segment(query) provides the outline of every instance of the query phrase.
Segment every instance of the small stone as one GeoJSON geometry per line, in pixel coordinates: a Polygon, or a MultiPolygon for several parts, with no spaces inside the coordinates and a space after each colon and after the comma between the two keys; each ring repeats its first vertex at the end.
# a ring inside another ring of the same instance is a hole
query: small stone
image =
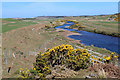
{"type": "Polygon", "coordinates": [[[47,75],[46,78],[53,78],[53,75],[47,75]]]}
{"type": "Polygon", "coordinates": [[[85,76],[85,79],[92,78],[89,76],[85,76]]]}
{"type": "Polygon", "coordinates": [[[91,77],[96,77],[98,75],[94,74],[92,74],[92,73],[88,75],[91,77]]]}

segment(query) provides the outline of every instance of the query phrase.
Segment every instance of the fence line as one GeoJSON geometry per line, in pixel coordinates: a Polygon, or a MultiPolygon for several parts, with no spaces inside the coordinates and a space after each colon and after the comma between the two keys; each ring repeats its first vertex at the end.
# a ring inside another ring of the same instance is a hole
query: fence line
{"type": "MultiPolygon", "coordinates": [[[[94,63],[98,62],[104,64],[104,59],[105,61],[104,57],[105,57],[107,56],[97,52],[95,52],[91,50],[86,49],[91,55],[90,58],[90,62],[94,65],[94,63]],[[97,56],[92,54],[93,53],[94,53],[98,55],[100,55],[98,56],[97,56]],[[97,59],[101,59],[101,61],[99,60],[97,59]],[[100,57],[99,56],[101,56],[102,56],[102,58],[100,57]],[[94,57],[92,58],[91,59],[92,56],[94,57]],[[96,61],[95,59],[96,57],[96,61]]],[[[80,48],[85,49],[83,47],[76,46],[76,48],[80,48]]]]}
{"type": "MultiPolygon", "coordinates": [[[[95,52],[91,50],[86,49],[91,55],[91,58],[92,56],[94,57],[89,59],[91,60],[89,61],[93,61],[93,63],[94,65],[94,62],[105,63],[103,62],[105,59],[103,57],[106,56],[106,55],[101,54],[97,52],[95,52]],[[94,53],[98,55],[100,55],[98,56],[91,54],[94,53]],[[98,58],[97,59],[96,61],[94,58],[98,58]],[[101,59],[101,61],[98,60],[99,59],[101,59]],[[102,56],[102,59],[101,57],[98,57],[101,56],[102,56]]],[[[47,43],[52,42],[53,38],[51,38],[44,43],[44,44],[37,48],[36,47],[36,51],[30,51],[26,52],[25,56],[26,55],[35,55],[36,56],[39,50],[40,51],[42,48],[44,51],[44,53],[47,49],[47,43]]],[[[3,63],[7,65],[8,63],[8,59],[7,61],[8,57],[11,58],[13,57],[16,58],[15,53],[10,50],[9,50],[7,55],[7,51],[3,51],[3,56],[2,60],[3,58],[3,63]]],[[[83,47],[76,46],[72,46],[75,48],[73,49],[80,48],[85,49],[83,47]]]]}

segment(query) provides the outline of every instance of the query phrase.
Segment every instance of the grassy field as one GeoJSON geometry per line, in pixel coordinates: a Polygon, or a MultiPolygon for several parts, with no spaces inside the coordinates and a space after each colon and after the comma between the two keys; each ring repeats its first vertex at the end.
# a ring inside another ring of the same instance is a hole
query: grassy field
{"type": "Polygon", "coordinates": [[[72,17],[70,18],[78,21],[80,25],[86,27],[83,29],[81,29],[86,31],[93,32],[103,34],[113,36],[120,37],[120,35],[118,31],[118,22],[117,22],[113,20],[108,20],[109,16],[110,15],[105,15],[107,16],[92,16],[82,17],[84,16],[76,17],[72,17]]]}
{"type": "Polygon", "coordinates": [[[14,29],[20,28],[31,25],[38,24],[36,22],[30,21],[26,22],[28,21],[19,20],[8,18],[6,18],[2,20],[2,32],[6,32],[14,29]]]}
{"type": "MultiPolygon", "coordinates": [[[[35,57],[36,53],[41,52],[39,51],[44,52],[45,50],[45,48],[51,48],[51,47],[65,43],[68,44],[66,43],[70,44],[66,41],[68,40],[61,40],[61,38],[64,38],[59,36],[60,34],[60,32],[52,31],[46,31],[45,29],[41,29],[45,27],[45,25],[49,24],[50,23],[49,21],[51,20],[33,20],[35,21],[33,22],[38,24],[34,24],[34,25],[29,22],[31,24],[27,25],[22,25],[24,26],[16,28],[17,26],[18,25],[13,25],[16,26],[11,28],[13,29],[7,29],[7,31],[3,33],[2,38],[2,42],[3,58],[3,77],[19,77],[15,75],[18,73],[16,72],[21,68],[25,68],[23,69],[28,68],[29,70],[32,66],[32,64],[35,60],[35,57]],[[8,68],[9,66],[13,67],[11,68],[11,72],[9,73],[7,73],[8,68]],[[13,57],[13,53],[15,53],[16,58],[13,57]],[[20,54],[23,52],[23,55],[20,54]],[[29,53],[29,52],[33,52],[34,53],[29,53]]],[[[6,23],[12,22],[14,21],[18,23],[22,23],[23,22],[24,24],[24,21],[17,21],[13,19],[7,19],[7,21],[6,23]]],[[[3,23],[5,26],[5,23],[3,19],[3,23]]]]}
{"type": "MultiPolygon", "coordinates": [[[[48,25],[50,23],[51,19],[41,20],[24,20],[8,19],[3,19],[3,28],[2,43],[2,47],[3,53],[4,51],[2,58],[3,56],[3,66],[2,64],[3,70],[3,76],[4,78],[11,77],[18,77],[18,70],[21,68],[25,69],[26,68],[30,69],[31,67],[32,69],[32,64],[35,62],[36,54],[40,52],[40,51],[43,52],[48,48],[53,48],[51,47],[57,46],[63,44],[69,44],[73,46],[80,46],[88,49],[92,49],[92,50],[103,54],[107,54],[111,53],[110,51],[100,48],[88,46],[84,46],[77,42],[80,42],[78,41],[73,40],[66,38],[67,34],[71,34],[75,32],[64,31],[52,30],[45,30],[45,25],[48,25]],[[9,66],[12,66],[11,71],[9,74],[7,71],[9,66]],[[15,53],[16,58],[13,57],[13,53],[15,53]],[[29,52],[33,52],[34,53],[29,53],[29,52]],[[6,58],[7,60],[7,65],[6,62],[6,58]],[[13,26],[10,26],[11,25],[13,26]],[[9,28],[10,27],[12,28],[9,28]],[[24,54],[21,54],[22,53],[24,54]]],[[[58,20],[56,19],[52,19],[52,21],[58,20]]],[[[79,20],[79,16],[78,18],[76,17],[77,20],[79,20]]],[[[81,76],[82,78],[83,76],[83,75],[81,76]]],[[[83,74],[85,75],[86,73],[83,74]]]]}

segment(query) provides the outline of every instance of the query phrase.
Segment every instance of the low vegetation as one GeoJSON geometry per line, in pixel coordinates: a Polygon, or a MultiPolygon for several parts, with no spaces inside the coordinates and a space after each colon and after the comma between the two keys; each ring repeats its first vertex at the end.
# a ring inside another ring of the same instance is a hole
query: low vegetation
{"type": "Polygon", "coordinates": [[[75,17],[71,17],[71,20],[70,21],[76,22],[74,21],[75,19],[77,23],[74,23],[80,25],[78,27],[74,26],[70,27],[73,28],[73,27],[79,29],[77,30],[82,30],[96,33],[101,34],[113,36],[118,37],[120,37],[120,33],[118,31],[118,19],[115,17],[114,19],[114,15],[103,15],[99,16],[85,16],[75,17]],[[112,18],[110,17],[113,16],[112,18]],[[114,20],[115,19],[117,20],[114,20]],[[81,28],[82,27],[84,28],[81,28]]]}
{"type": "MultiPolygon", "coordinates": [[[[31,73],[35,75],[31,77],[34,78],[39,78],[43,79],[44,78],[49,74],[51,74],[51,72],[50,67],[54,67],[56,65],[64,65],[64,66],[73,70],[77,71],[81,69],[86,69],[89,65],[90,58],[90,54],[84,49],[75,49],[77,50],[73,49],[73,47],[72,46],[67,44],[68,45],[63,45],[65,44],[54,47],[51,49],[46,49],[48,50],[44,53],[43,54],[39,53],[36,59],[36,63],[33,64],[34,67],[31,73]]],[[[22,77],[26,78],[27,74],[26,77],[24,74],[22,77]]]]}
{"type": "MultiPolygon", "coordinates": [[[[91,55],[86,51],[88,50],[77,48],[79,49],[74,49],[72,46],[67,44],[67,45],[62,44],[62,45],[57,46],[50,49],[48,48],[45,53],[40,54],[42,53],[41,52],[39,53],[38,54],[36,58],[36,63],[33,63],[33,69],[30,70],[30,71],[26,69],[26,70],[23,71],[23,69],[20,69],[20,77],[23,78],[32,78],[32,79],[36,78],[45,79],[47,76],[48,75],[52,74],[52,70],[53,71],[55,66],[57,65],[59,66],[63,66],[63,70],[64,70],[64,66],[65,67],[72,70],[77,71],[79,71],[81,69],[86,69],[91,65],[89,64],[94,63],[90,61],[90,57],[92,58],[94,56],[89,56],[91,55]]],[[[104,57],[103,63],[104,62],[106,64],[108,64],[112,62],[112,63],[116,63],[115,62],[113,62],[117,60],[117,56],[114,56],[114,53],[111,53],[111,55],[107,57],[104,57]]],[[[101,78],[102,77],[101,75],[97,76],[101,78]]],[[[50,78],[54,78],[52,77],[54,76],[50,77],[50,78]]],[[[59,71],[58,73],[60,73],[59,71]]],[[[99,72],[98,74],[100,74],[99,72]]],[[[97,58],[96,59],[97,61],[97,58]]],[[[104,79],[104,76],[103,77],[104,79]]]]}
{"type": "MultiPolygon", "coordinates": [[[[8,60],[8,62],[10,65],[12,60],[14,70],[11,70],[9,74],[5,71],[8,69],[8,65],[3,65],[5,74],[3,74],[5,78],[6,77],[11,76],[23,78],[38,78],[42,79],[49,78],[76,78],[76,77],[80,78],[82,72],[82,78],[87,75],[89,68],[94,68],[93,63],[101,65],[97,61],[95,62],[91,60],[92,57],[90,53],[86,49],[101,53],[102,55],[106,55],[106,57],[98,56],[100,55],[91,53],[93,55],[104,58],[103,59],[102,61],[100,58],[93,57],[93,59],[103,62],[105,66],[111,64],[115,67],[117,60],[118,62],[118,55],[115,54],[117,53],[112,53],[112,52],[105,49],[92,46],[85,46],[81,44],[76,43],[76,41],[72,42],[74,40],[70,40],[65,36],[67,32],[63,30],[61,30],[57,31],[55,28],[56,26],[65,24],[67,20],[76,23],[68,28],[76,28],[79,30],[84,30],[107,35],[115,36],[119,37],[119,33],[117,31],[116,33],[117,28],[116,26],[117,22],[115,21],[107,21],[105,20],[109,17],[107,16],[96,16],[92,17],[88,16],[90,17],[73,17],[70,19],[66,19],[69,17],[65,17],[63,21],[63,19],[53,19],[55,20],[48,19],[40,20],[42,19],[36,20],[35,18],[33,19],[28,19],[28,18],[20,20],[21,19],[3,19],[3,44],[3,48],[4,52],[6,49],[7,53],[6,53],[8,58],[3,58],[8,60]],[[10,55],[8,52],[9,49],[14,49],[13,53],[15,53],[16,58],[12,58],[8,56],[10,55]],[[25,53],[31,50],[36,51],[32,49],[35,49],[37,52],[42,51],[36,55],[33,52],[32,58],[30,54],[25,53]],[[27,26],[30,28],[20,30],[16,30],[15,32],[11,33],[13,29],[14,30],[18,28],[27,27],[27,26]],[[75,49],[75,46],[79,46],[85,48],[83,49],[79,48],[75,49]],[[38,24],[37,26],[32,26],[32,27],[29,25],[35,25],[33,24],[38,24]],[[65,76],[68,75],[64,73],[68,73],[69,76],[65,76]],[[33,66],[31,68],[31,66],[33,62],[33,66]],[[23,63],[25,65],[22,67],[23,63]],[[103,20],[104,21],[99,21],[99,20],[103,20]],[[7,33],[9,34],[5,33],[4,32],[9,32],[7,33]],[[40,26],[39,24],[40,22],[41,24],[40,26]],[[37,46],[39,48],[36,49],[37,46]],[[33,60],[37,59],[36,60],[36,61],[33,60]],[[74,75],[74,76],[71,75],[75,74],[74,75]],[[108,25],[111,24],[113,25],[108,25]],[[33,44],[28,44],[31,43],[33,44]]],[[[99,75],[99,76],[93,78],[106,78],[107,72],[110,72],[105,69],[99,69],[97,75],[99,75]]],[[[118,74],[118,72],[114,74],[118,74]]],[[[4,61],[5,64],[5,60],[4,61]]]]}
{"type": "Polygon", "coordinates": [[[20,20],[16,19],[6,18],[2,20],[3,24],[2,22],[2,33],[15,29],[25,27],[31,25],[37,24],[37,22],[29,21],[20,20]]]}

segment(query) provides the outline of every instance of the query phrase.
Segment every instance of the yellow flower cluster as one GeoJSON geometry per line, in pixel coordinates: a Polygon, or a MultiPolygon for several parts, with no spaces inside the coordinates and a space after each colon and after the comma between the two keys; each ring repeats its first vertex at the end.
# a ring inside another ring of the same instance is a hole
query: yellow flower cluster
{"type": "MultiPolygon", "coordinates": [[[[90,55],[87,51],[86,49],[74,49],[71,45],[67,44],[66,45],[64,44],[57,46],[50,49],[47,49],[46,52],[42,53],[44,54],[39,53],[37,54],[36,61],[37,62],[33,63],[33,69],[30,70],[30,73],[33,74],[32,77],[34,74],[34,78],[36,75],[38,78],[38,75],[40,79],[44,79],[46,76],[47,75],[51,73],[50,69],[48,68],[50,67],[54,67],[56,65],[64,65],[69,68],[74,70],[78,70],[82,68],[83,69],[88,67],[90,59],[90,55]]],[[[27,72],[22,70],[24,69],[21,68],[20,71],[21,69],[21,73],[23,76],[21,77],[28,77],[28,74],[24,74],[26,75],[23,74],[27,72]]]]}
{"type": "Polygon", "coordinates": [[[71,45],[67,44],[65,44],[67,45],[63,44],[52,48],[48,50],[44,53],[43,54],[39,54],[39,58],[40,58],[46,62],[44,63],[50,64],[52,66],[61,64],[64,65],[62,64],[67,64],[67,67],[70,67],[72,69],[77,70],[75,69],[86,68],[87,67],[89,63],[90,55],[87,51],[88,50],[82,49],[77,49],[75,50],[71,45]]]}
{"type": "Polygon", "coordinates": [[[109,63],[110,62],[116,61],[118,59],[118,56],[115,55],[115,53],[112,52],[110,55],[110,56],[102,56],[98,58],[93,56],[93,55],[90,56],[91,57],[91,59],[93,59],[93,60],[91,60],[91,63],[93,63],[94,62],[94,63],[99,63],[99,62],[109,63]],[[97,62],[95,62],[96,60],[97,62]],[[94,60],[94,61],[93,61],[94,60]]]}
{"type": "Polygon", "coordinates": [[[111,56],[110,56],[106,58],[106,60],[110,60],[111,58],[111,56]]]}
{"type": "Polygon", "coordinates": [[[94,59],[95,60],[97,60],[96,56],[94,59]]]}
{"type": "Polygon", "coordinates": [[[69,21],[74,22],[76,24],[79,22],[75,20],[66,20],[69,21]]]}
{"type": "Polygon", "coordinates": [[[74,50],[74,53],[70,54],[67,60],[68,61],[67,65],[68,63],[68,66],[72,66],[70,68],[74,69],[75,70],[79,70],[81,67],[83,69],[88,67],[89,62],[90,58],[90,54],[88,53],[86,49],[78,49],[74,50]]]}
{"type": "Polygon", "coordinates": [[[23,78],[28,78],[29,76],[29,70],[26,68],[24,71],[21,67],[20,69],[20,76],[18,77],[23,78]]]}
{"type": "Polygon", "coordinates": [[[106,57],[104,62],[110,63],[108,62],[110,62],[118,59],[118,55],[117,57],[113,51],[110,55],[111,56],[106,57]]]}
{"type": "Polygon", "coordinates": [[[67,22],[65,20],[61,20],[61,22],[67,22]]]}

